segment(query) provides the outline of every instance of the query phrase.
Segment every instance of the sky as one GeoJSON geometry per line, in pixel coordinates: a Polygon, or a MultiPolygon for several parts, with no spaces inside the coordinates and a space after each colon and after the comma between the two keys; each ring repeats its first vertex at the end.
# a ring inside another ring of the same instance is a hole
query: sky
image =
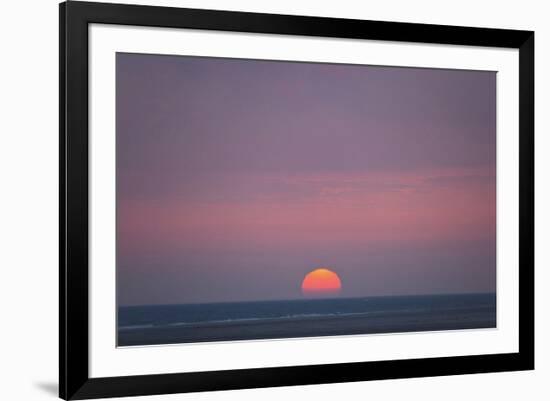
{"type": "Polygon", "coordinates": [[[117,53],[116,60],[117,220],[117,298],[120,305],[166,304],[266,300],[302,298],[300,286],[305,275],[318,267],[328,267],[342,279],[341,297],[392,295],[493,292],[496,287],[496,73],[492,72],[174,56],[117,53]]]}

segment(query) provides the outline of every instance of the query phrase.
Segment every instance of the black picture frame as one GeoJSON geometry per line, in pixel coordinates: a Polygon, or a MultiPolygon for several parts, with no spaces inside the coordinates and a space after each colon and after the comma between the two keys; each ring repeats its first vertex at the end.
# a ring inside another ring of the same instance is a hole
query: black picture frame
{"type": "Polygon", "coordinates": [[[534,369],[534,31],[525,31],[449,26],[235,12],[70,1],[59,5],[60,34],[59,73],[60,115],[60,203],[59,346],[59,396],[64,399],[79,399],[280,386],[494,372],[534,369]],[[519,352],[513,353],[318,365],[115,377],[89,378],[88,262],[88,229],[89,225],[88,180],[88,25],[92,23],[262,33],[379,40],[510,48],[519,49],[519,259],[519,352]]]}

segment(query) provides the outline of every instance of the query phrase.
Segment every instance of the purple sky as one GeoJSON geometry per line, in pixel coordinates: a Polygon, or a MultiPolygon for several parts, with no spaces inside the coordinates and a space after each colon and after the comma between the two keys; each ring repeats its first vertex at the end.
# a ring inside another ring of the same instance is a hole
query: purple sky
{"type": "Polygon", "coordinates": [[[495,178],[496,166],[496,74],[491,72],[379,67],[153,55],[117,54],[117,288],[120,305],[300,298],[303,275],[318,267],[328,267],[340,276],[343,289],[341,296],[362,296],[495,291],[496,268],[495,178]]]}

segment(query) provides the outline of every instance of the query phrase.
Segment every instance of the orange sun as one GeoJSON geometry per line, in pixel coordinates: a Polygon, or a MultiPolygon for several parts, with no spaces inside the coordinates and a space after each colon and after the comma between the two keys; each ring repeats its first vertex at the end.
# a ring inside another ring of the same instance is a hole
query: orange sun
{"type": "Polygon", "coordinates": [[[341,290],[341,281],[338,275],[334,272],[326,268],[319,268],[310,272],[304,277],[301,288],[304,295],[322,296],[325,295],[337,295],[341,290]]]}

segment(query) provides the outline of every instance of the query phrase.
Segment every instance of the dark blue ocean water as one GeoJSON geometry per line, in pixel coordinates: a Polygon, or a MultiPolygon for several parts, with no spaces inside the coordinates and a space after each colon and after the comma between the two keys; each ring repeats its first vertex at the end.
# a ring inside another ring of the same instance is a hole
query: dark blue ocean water
{"type": "Polygon", "coordinates": [[[275,338],[300,336],[390,332],[496,327],[496,294],[454,294],[450,295],[407,296],[271,301],[173,305],[159,305],[120,307],[118,311],[118,323],[119,345],[152,344],[197,341],[212,341],[228,339],[275,338]]]}

